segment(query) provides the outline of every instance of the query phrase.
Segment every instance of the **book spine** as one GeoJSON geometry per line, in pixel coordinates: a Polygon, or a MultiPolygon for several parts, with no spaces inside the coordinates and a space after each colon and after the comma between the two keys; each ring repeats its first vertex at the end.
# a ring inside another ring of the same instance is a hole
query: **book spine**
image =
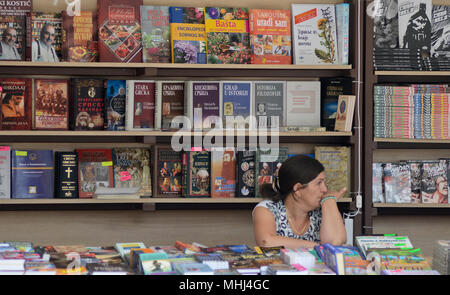
{"type": "Polygon", "coordinates": [[[186,98],[184,101],[184,112],[185,116],[189,121],[187,122],[190,122],[189,126],[184,126],[185,129],[190,129],[195,128],[194,124],[193,111],[193,98],[194,100],[193,93],[194,89],[193,88],[193,81],[187,81],[186,84],[186,88],[185,92],[186,98]]]}
{"type": "Polygon", "coordinates": [[[190,182],[189,175],[190,168],[189,161],[190,163],[189,159],[190,157],[189,152],[183,152],[182,157],[182,167],[183,171],[182,178],[182,196],[184,197],[188,197],[189,195],[190,182]]]}
{"type": "Polygon", "coordinates": [[[155,129],[161,129],[162,123],[162,86],[163,82],[161,81],[157,81],[155,86],[156,90],[156,94],[155,113],[155,129]]]}
{"type": "Polygon", "coordinates": [[[26,15],[26,41],[25,60],[28,61],[32,61],[32,12],[27,12],[26,15]]]}
{"type": "Polygon", "coordinates": [[[338,37],[338,57],[341,65],[348,65],[349,41],[349,13],[350,13],[349,9],[350,4],[346,3],[336,4],[336,18],[337,22],[336,22],[338,37]]]}
{"type": "Polygon", "coordinates": [[[7,199],[11,198],[11,154],[10,147],[8,146],[0,146],[0,199],[7,199]]]}
{"type": "Polygon", "coordinates": [[[133,122],[134,114],[134,82],[130,80],[126,80],[126,97],[127,97],[126,101],[125,130],[129,131],[134,130],[133,122]]]}

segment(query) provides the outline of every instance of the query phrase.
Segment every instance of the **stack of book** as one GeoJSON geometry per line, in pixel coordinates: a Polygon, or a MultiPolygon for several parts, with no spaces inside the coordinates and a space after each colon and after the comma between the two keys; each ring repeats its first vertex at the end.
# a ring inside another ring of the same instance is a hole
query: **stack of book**
{"type": "Polygon", "coordinates": [[[433,251],[433,261],[432,265],[434,270],[438,271],[440,274],[445,275],[449,275],[450,273],[450,241],[446,240],[439,240],[435,243],[433,251]]]}

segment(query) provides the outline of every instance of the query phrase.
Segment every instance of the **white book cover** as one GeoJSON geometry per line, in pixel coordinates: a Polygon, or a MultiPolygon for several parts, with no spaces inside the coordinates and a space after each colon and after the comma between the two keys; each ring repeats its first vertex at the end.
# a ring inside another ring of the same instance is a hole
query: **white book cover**
{"type": "Polygon", "coordinates": [[[130,131],[138,131],[151,130],[155,129],[155,114],[157,109],[155,96],[156,94],[156,89],[155,81],[151,80],[126,80],[126,91],[127,93],[125,121],[125,130],[130,131]]]}
{"type": "Polygon", "coordinates": [[[294,64],[338,64],[339,60],[338,56],[336,26],[335,4],[292,4],[292,20],[293,50],[294,64]]]}
{"type": "Polygon", "coordinates": [[[256,118],[258,129],[274,128],[279,128],[286,125],[284,113],[286,102],[286,81],[253,81],[254,90],[253,91],[254,113],[256,118]]]}
{"type": "Polygon", "coordinates": [[[234,129],[246,129],[248,128],[253,129],[254,127],[251,119],[254,113],[253,106],[254,106],[252,93],[253,87],[253,81],[221,81],[220,86],[220,114],[223,121],[223,126],[225,130],[227,127],[227,120],[234,119],[234,129]],[[238,118],[242,118],[246,121],[244,125],[237,122],[238,118]]]}
{"type": "Polygon", "coordinates": [[[0,146],[0,199],[9,199],[11,195],[11,151],[9,146],[0,146]]]}
{"type": "Polygon", "coordinates": [[[186,90],[187,96],[186,100],[185,115],[191,121],[191,125],[195,130],[204,129],[218,128],[221,126],[220,111],[220,81],[186,81],[186,90]]]}
{"type": "Polygon", "coordinates": [[[285,110],[286,124],[288,126],[313,127],[320,127],[320,91],[321,85],[319,81],[287,81],[286,86],[286,106],[285,110]]]}
{"type": "Polygon", "coordinates": [[[336,9],[337,37],[339,64],[348,65],[349,55],[349,30],[350,8],[350,3],[341,3],[336,5],[336,9]]]}
{"type": "Polygon", "coordinates": [[[429,50],[431,43],[431,30],[432,8],[432,0],[398,0],[399,28],[399,44],[400,48],[423,49],[429,50]]]}

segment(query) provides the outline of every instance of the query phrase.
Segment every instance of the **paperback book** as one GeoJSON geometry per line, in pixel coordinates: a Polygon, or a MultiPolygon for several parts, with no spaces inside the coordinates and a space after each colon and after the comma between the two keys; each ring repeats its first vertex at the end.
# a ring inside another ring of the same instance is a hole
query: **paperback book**
{"type": "Polygon", "coordinates": [[[409,167],[410,165],[411,181],[411,202],[414,203],[421,203],[422,201],[421,197],[422,177],[422,162],[420,161],[408,161],[409,167]]]}
{"type": "Polygon", "coordinates": [[[32,12],[31,15],[31,32],[28,33],[31,34],[29,43],[27,43],[29,55],[31,57],[31,61],[36,62],[58,62],[63,61],[62,52],[62,17],[61,13],[54,13],[32,12]]]}
{"type": "Polygon", "coordinates": [[[191,120],[191,125],[195,130],[202,129],[206,129],[221,128],[222,124],[220,117],[220,81],[188,81],[186,85],[186,89],[187,97],[186,102],[185,115],[191,120]]]}
{"type": "Polygon", "coordinates": [[[378,8],[375,12],[374,19],[374,47],[377,48],[388,48],[386,49],[398,48],[399,43],[398,34],[399,36],[398,21],[398,0],[378,0],[378,8]]]}
{"type": "Polygon", "coordinates": [[[127,92],[126,97],[126,114],[125,116],[126,120],[125,129],[129,131],[133,130],[137,131],[142,130],[153,130],[155,127],[155,116],[156,106],[155,102],[156,98],[156,82],[152,80],[126,80],[126,88],[127,92]]]}
{"type": "Polygon", "coordinates": [[[278,172],[283,162],[288,159],[289,152],[287,147],[281,147],[277,150],[271,150],[265,151],[261,150],[257,150],[256,154],[255,163],[255,197],[260,197],[260,186],[267,183],[272,185],[273,177],[278,175],[278,172]]]}
{"type": "Polygon", "coordinates": [[[105,115],[107,120],[105,126],[106,130],[113,131],[125,131],[126,113],[126,103],[127,99],[126,92],[126,80],[107,80],[106,82],[105,105],[106,113],[105,115]]]}
{"type": "Polygon", "coordinates": [[[184,128],[188,128],[189,124],[183,119],[179,120],[185,113],[185,81],[162,81],[160,80],[156,82],[156,99],[155,122],[155,128],[158,129],[171,130],[184,128]]]}
{"type": "Polygon", "coordinates": [[[211,197],[211,153],[207,151],[187,151],[183,153],[183,197],[211,197]]]}
{"type": "Polygon", "coordinates": [[[375,203],[385,203],[385,201],[383,189],[383,164],[381,163],[372,163],[372,202],[375,203]]]}
{"type": "Polygon", "coordinates": [[[156,6],[142,5],[140,9],[141,17],[143,62],[154,63],[171,63],[171,56],[169,14],[169,6],[156,6]]]}
{"type": "Polygon", "coordinates": [[[111,149],[77,149],[79,164],[78,174],[79,184],[79,198],[92,198],[95,192],[98,187],[114,187],[113,161],[111,149]]]}
{"type": "Polygon", "coordinates": [[[0,80],[0,92],[2,105],[1,128],[3,130],[32,130],[32,79],[26,78],[4,78],[0,80]]]}
{"type": "Polygon", "coordinates": [[[97,17],[95,12],[89,11],[81,11],[79,15],[75,14],[71,16],[64,10],[62,13],[62,20],[63,24],[62,31],[62,53],[64,61],[73,62],[97,62],[99,54],[98,50],[97,17]]]}
{"type": "Polygon", "coordinates": [[[431,161],[422,163],[421,172],[422,176],[421,197],[422,203],[427,203],[448,204],[448,191],[447,168],[447,160],[440,160],[438,161],[431,161]]]}
{"type": "Polygon", "coordinates": [[[153,197],[160,197],[164,198],[177,197],[182,197],[182,152],[176,152],[169,146],[156,146],[154,150],[155,155],[154,158],[154,175],[156,175],[154,189],[154,193],[153,197]]]}
{"type": "Polygon", "coordinates": [[[286,106],[285,110],[286,124],[288,126],[296,126],[321,127],[321,109],[320,105],[321,91],[321,85],[319,81],[286,81],[286,106]]]}
{"type": "Polygon", "coordinates": [[[432,9],[432,0],[398,0],[399,28],[399,48],[408,48],[411,50],[421,50],[421,52],[430,52],[431,42],[431,31],[432,9]]]}
{"type": "Polygon", "coordinates": [[[71,96],[72,101],[69,106],[69,121],[71,126],[71,130],[104,130],[105,116],[105,96],[104,79],[94,79],[74,78],[71,82],[72,98],[71,96]]]}
{"type": "Polygon", "coordinates": [[[446,58],[450,57],[450,45],[447,40],[448,40],[450,32],[450,5],[432,5],[432,16],[431,23],[432,27],[431,32],[431,57],[438,58],[446,58]]]}
{"type": "Polygon", "coordinates": [[[286,103],[286,81],[254,81],[253,84],[254,88],[253,92],[254,98],[254,112],[257,122],[258,129],[262,129],[279,128],[286,125],[284,111],[286,103]]]}
{"type": "Polygon", "coordinates": [[[253,107],[252,82],[240,81],[220,81],[220,103],[222,123],[224,128],[235,129],[254,129],[251,118],[253,114],[253,107]]]}
{"type": "Polygon", "coordinates": [[[384,187],[385,199],[387,203],[411,203],[411,176],[409,164],[400,162],[401,163],[388,163],[384,164],[383,169],[383,179],[384,187]]]}
{"type": "Polygon", "coordinates": [[[33,109],[33,129],[50,130],[68,130],[69,126],[69,116],[68,112],[69,102],[68,96],[69,92],[68,85],[69,84],[68,80],[56,79],[34,79],[34,86],[33,109]]]}
{"type": "Polygon", "coordinates": [[[226,149],[213,149],[211,152],[211,198],[234,198],[236,191],[236,156],[234,148],[228,148],[226,149]]]}
{"type": "Polygon", "coordinates": [[[237,151],[236,156],[237,172],[236,197],[240,197],[247,198],[255,197],[255,172],[256,162],[255,164],[256,151],[237,151]]]}

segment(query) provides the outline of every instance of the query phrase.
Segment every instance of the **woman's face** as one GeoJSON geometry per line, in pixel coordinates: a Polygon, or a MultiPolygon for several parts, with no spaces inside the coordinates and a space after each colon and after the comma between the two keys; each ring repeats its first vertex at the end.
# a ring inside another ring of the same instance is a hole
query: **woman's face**
{"type": "Polygon", "coordinates": [[[321,172],[318,176],[305,186],[301,189],[297,190],[295,193],[297,198],[300,197],[303,202],[309,207],[314,208],[319,208],[321,199],[326,192],[327,194],[327,188],[325,184],[325,172],[321,172]]]}

